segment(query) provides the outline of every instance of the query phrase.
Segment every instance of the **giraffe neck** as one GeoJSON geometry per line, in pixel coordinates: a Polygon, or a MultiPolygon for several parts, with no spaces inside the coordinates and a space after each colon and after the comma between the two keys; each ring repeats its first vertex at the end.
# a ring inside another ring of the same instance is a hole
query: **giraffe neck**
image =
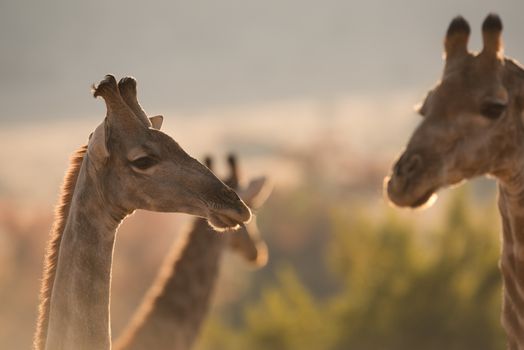
{"type": "Polygon", "coordinates": [[[214,287],[219,271],[219,261],[225,246],[225,238],[213,230],[204,219],[196,219],[185,243],[178,249],[173,249],[163,264],[162,271],[129,325],[115,344],[115,349],[121,350],[142,349],[189,349],[195,340],[207,312],[214,287]]]}
{"type": "Polygon", "coordinates": [[[56,272],[50,304],[48,332],[46,349],[110,349],[110,337],[109,304],[111,267],[116,228],[125,215],[123,211],[111,210],[102,196],[94,176],[89,176],[89,162],[84,161],[80,171],[60,246],[56,272]]]}
{"type": "Polygon", "coordinates": [[[502,248],[500,266],[503,278],[503,307],[501,321],[507,335],[508,343],[508,348],[512,350],[524,350],[524,176],[515,176],[507,181],[501,181],[499,185],[499,208],[503,225],[502,248]]]}

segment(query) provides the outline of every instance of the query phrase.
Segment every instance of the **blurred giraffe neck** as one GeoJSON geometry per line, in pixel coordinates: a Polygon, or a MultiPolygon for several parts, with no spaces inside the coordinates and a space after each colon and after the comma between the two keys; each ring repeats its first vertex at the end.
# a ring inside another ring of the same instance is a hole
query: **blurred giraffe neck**
{"type": "Polygon", "coordinates": [[[178,249],[173,249],[162,265],[162,271],[129,325],[115,344],[115,350],[150,349],[189,349],[196,338],[207,313],[213,292],[215,283],[219,273],[219,264],[225,245],[225,237],[214,231],[204,219],[195,219],[192,228],[185,241],[179,244],[178,249]]]}
{"type": "Polygon", "coordinates": [[[524,350],[524,178],[520,177],[514,177],[511,181],[503,182],[499,185],[499,208],[503,227],[502,246],[502,250],[500,264],[500,268],[503,278],[503,297],[502,324],[507,334],[508,348],[511,350],[524,350]]]}

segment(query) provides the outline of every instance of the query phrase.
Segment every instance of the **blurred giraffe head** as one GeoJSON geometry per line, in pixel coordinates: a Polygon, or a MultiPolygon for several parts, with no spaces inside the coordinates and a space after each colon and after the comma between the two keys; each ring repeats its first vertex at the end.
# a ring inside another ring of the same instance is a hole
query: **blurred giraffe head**
{"type": "Polygon", "coordinates": [[[449,26],[445,39],[445,68],[441,78],[434,88],[429,91],[419,110],[423,119],[412,135],[405,150],[392,169],[392,173],[386,182],[388,196],[393,203],[399,206],[417,207],[426,203],[438,189],[461,182],[466,179],[485,174],[506,178],[513,176],[515,169],[520,168],[524,152],[523,134],[524,82],[524,71],[518,63],[503,56],[502,34],[502,22],[497,15],[489,14],[482,25],[483,49],[478,53],[469,52],[467,46],[470,30],[469,25],[465,19],[459,16],[454,19],[449,26]]]}
{"type": "MultiPolygon", "coordinates": [[[[226,233],[229,247],[251,264],[257,267],[261,267],[267,264],[268,254],[267,245],[261,237],[256,221],[256,217],[254,214],[250,222],[240,225],[239,229],[226,233]]],[[[223,181],[229,186],[235,190],[243,201],[253,210],[259,209],[264,203],[270,195],[272,188],[266,177],[260,177],[252,179],[245,187],[240,185],[240,178],[236,156],[231,153],[228,157],[229,176],[223,181]]],[[[206,156],[205,163],[208,168],[212,169],[212,159],[206,156]]]]}

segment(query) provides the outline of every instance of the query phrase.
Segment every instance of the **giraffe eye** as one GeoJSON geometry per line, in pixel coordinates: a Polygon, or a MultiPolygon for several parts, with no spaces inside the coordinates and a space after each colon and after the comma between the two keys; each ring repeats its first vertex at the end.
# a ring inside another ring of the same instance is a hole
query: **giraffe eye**
{"type": "Polygon", "coordinates": [[[497,119],[502,115],[506,108],[506,104],[500,103],[486,103],[481,109],[481,114],[485,117],[493,120],[497,119]]]}
{"type": "Polygon", "coordinates": [[[132,161],[131,164],[132,166],[137,168],[141,170],[145,170],[153,166],[158,163],[158,160],[152,157],[148,156],[144,156],[132,161]]]}

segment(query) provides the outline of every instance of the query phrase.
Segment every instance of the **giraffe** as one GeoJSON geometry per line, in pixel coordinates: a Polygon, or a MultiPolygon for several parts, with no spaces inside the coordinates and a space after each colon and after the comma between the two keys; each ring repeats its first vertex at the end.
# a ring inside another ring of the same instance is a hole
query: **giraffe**
{"type": "Polygon", "coordinates": [[[137,209],[168,212],[182,212],[207,218],[210,224],[219,229],[235,227],[251,218],[250,210],[233,191],[214,176],[207,168],[191,157],[169,136],[156,129],[163,122],[161,117],[148,118],[136,100],[136,81],[128,76],[117,83],[113,75],[108,75],[93,90],[94,97],[103,97],[107,110],[106,118],[89,137],[88,144],[75,153],[65,179],[45,259],[44,273],[40,296],[39,318],[34,343],[35,349],[111,349],[109,306],[112,254],[118,226],[123,219],[137,209]]]}
{"type": "Polygon", "coordinates": [[[497,178],[499,193],[499,209],[502,220],[502,250],[499,264],[503,279],[503,303],[501,321],[506,334],[508,349],[524,349],[524,112],[524,68],[515,61],[503,56],[502,37],[502,23],[498,15],[489,14],[482,24],[483,48],[480,53],[469,53],[467,46],[470,28],[466,20],[459,16],[450,23],[444,42],[446,59],[442,78],[427,95],[419,111],[424,118],[412,135],[405,150],[395,164],[389,179],[385,180],[387,195],[393,203],[402,207],[419,207],[433,197],[437,190],[484,174],[497,178]]]}
{"type": "MultiPolygon", "coordinates": [[[[267,261],[267,247],[260,237],[253,217],[252,221],[247,225],[241,225],[240,229],[220,235],[213,231],[202,218],[194,220],[191,230],[182,246],[176,244],[163,264],[159,275],[129,325],[115,344],[115,349],[120,350],[143,349],[187,349],[191,348],[199,332],[207,313],[218,274],[221,255],[227,245],[240,254],[245,260],[258,267],[265,265],[267,261]]],[[[239,179],[235,156],[230,155],[228,161],[230,168],[230,177],[224,182],[238,192],[247,205],[254,209],[259,208],[271,192],[265,177],[253,179],[246,189],[239,188],[239,179]]],[[[211,158],[206,158],[206,164],[211,170],[211,158]]]]}

